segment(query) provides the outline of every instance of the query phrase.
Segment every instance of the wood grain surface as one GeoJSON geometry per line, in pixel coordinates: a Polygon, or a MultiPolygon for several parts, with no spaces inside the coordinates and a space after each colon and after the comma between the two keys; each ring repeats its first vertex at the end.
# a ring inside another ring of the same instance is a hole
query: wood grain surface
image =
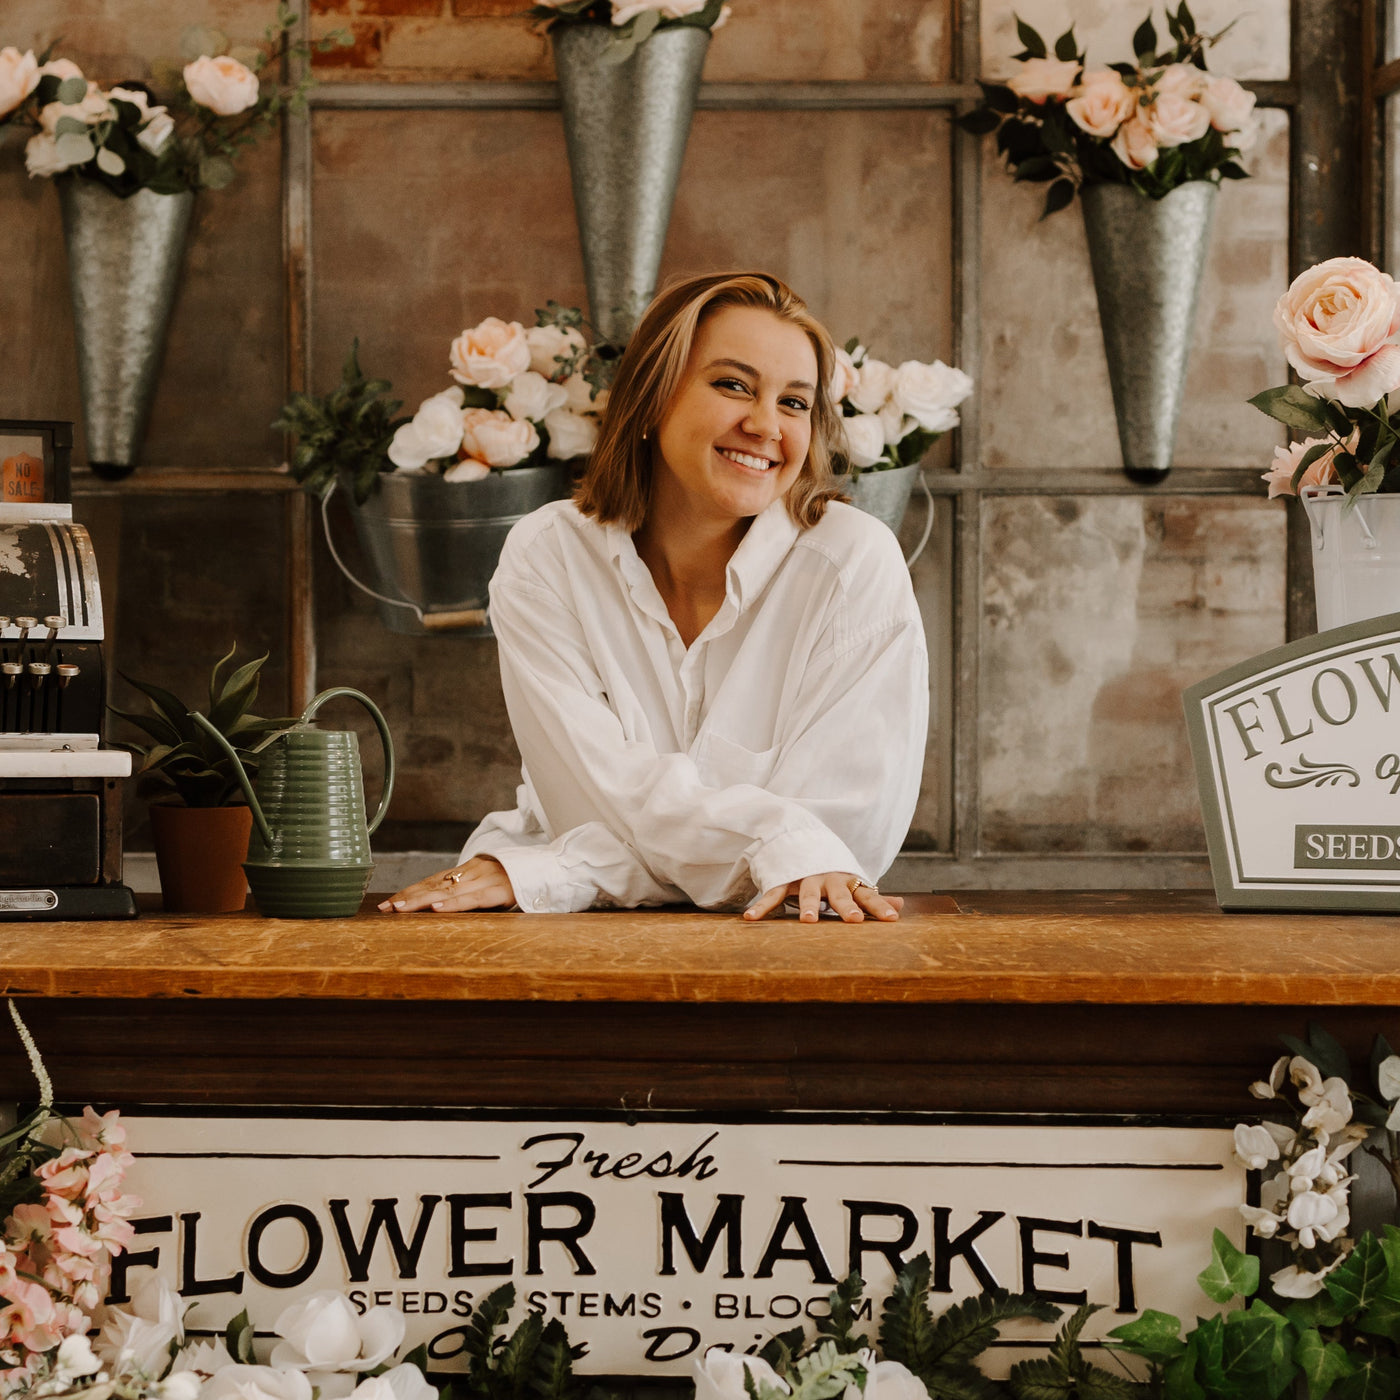
{"type": "Polygon", "coordinates": [[[733,915],[676,909],[549,915],[510,913],[384,915],[372,910],[340,920],[270,920],[251,914],[199,917],[147,914],[134,923],[0,923],[0,989],[11,996],[56,998],[489,1002],[928,1004],[1258,1005],[1295,1006],[1400,1005],[1400,916],[1221,913],[1208,892],[1027,895],[915,896],[898,924],[800,923],[791,917],[750,924],[733,915]]]}

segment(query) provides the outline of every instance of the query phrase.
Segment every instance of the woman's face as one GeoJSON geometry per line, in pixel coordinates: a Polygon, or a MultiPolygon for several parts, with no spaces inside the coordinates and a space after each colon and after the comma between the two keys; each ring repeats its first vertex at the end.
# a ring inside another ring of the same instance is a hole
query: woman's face
{"type": "Polygon", "coordinates": [[[655,435],[652,507],[679,506],[686,515],[731,521],[756,516],[791,487],[808,455],[818,372],[816,351],[804,330],[764,309],[728,306],[712,314],[699,326],[682,379],[655,435]]]}

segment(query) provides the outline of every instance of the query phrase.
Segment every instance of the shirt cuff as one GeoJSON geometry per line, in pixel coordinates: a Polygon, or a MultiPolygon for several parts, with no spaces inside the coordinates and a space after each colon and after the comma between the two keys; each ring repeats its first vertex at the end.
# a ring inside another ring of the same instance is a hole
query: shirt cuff
{"type": "Polygon", "coordinates": [[[751,874],[759,894],[811,875],[832,871],[847,872],[868,883],[873,883],[846,844],[827,828],[819,824],[784,832],[764,843],[749,861],[751,874]]]}
{"type": "Polygon", "coordinates": [[[552,847],[534,845],[475,850],[472,854],[491,857],[501,864],[509,877],[517,904],[522,912],[551,913],[581,912],[590,908],[598,894],[592,884],[567,878],[552,847]]]}

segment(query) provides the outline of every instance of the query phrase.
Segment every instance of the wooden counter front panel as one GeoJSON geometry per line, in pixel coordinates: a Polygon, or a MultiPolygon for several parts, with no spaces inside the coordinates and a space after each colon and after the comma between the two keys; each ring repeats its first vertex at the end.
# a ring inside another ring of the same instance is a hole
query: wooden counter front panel
{"type": "MultiPolygon", "coordinates": [[[[32,999],[21,1004],[65,1102],[148,1102],[702,1110],[813,1109],[993,1112],[1242,1113],[1258,1107],[1245,1090],[1280,1054],[1279,1033],[1303,1034],[1308,1018],[1319,1019],[1363,1062],[1377,1029],[1400,1044],[1400,1014],[1390,1008],[1019,1006],[960,1004],[949,1006],[715,1005],[287,1001],[215,1002],[32,999]]],[[[0,1059],[0,1095],[31,1100],[34,1087],[23,1055],[7,1045],[0,1059]]]]}

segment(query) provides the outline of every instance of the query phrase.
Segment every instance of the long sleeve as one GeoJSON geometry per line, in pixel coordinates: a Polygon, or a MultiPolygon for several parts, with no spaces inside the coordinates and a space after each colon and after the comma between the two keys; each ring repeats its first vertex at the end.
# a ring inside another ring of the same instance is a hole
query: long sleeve
{"type": "MultiPolygon", "coordinates": [[[[552,827],[570,832],[600,823],[660,880],[709,908],[745,902],[757,892],[819,871],[845,870],[874,881],[897,853],[917,797],[927,710],[926,660],[921,626],[913,606],[872,607],[862,619],[844,615],[825,630],[823,643],[810,657],[796,658],[802,674],[781,678],[796,698],[771,750],[755,755],[715,733],[703,733],[692,752],[665,752],[627,735],[606,693],[579,620],[569,602],[516,571],[503,569],[492,586],[492,611],[506,699],[526,770],[552,827]]],[[[781,673],[782,655],[767,658],[781,673]]]]}

